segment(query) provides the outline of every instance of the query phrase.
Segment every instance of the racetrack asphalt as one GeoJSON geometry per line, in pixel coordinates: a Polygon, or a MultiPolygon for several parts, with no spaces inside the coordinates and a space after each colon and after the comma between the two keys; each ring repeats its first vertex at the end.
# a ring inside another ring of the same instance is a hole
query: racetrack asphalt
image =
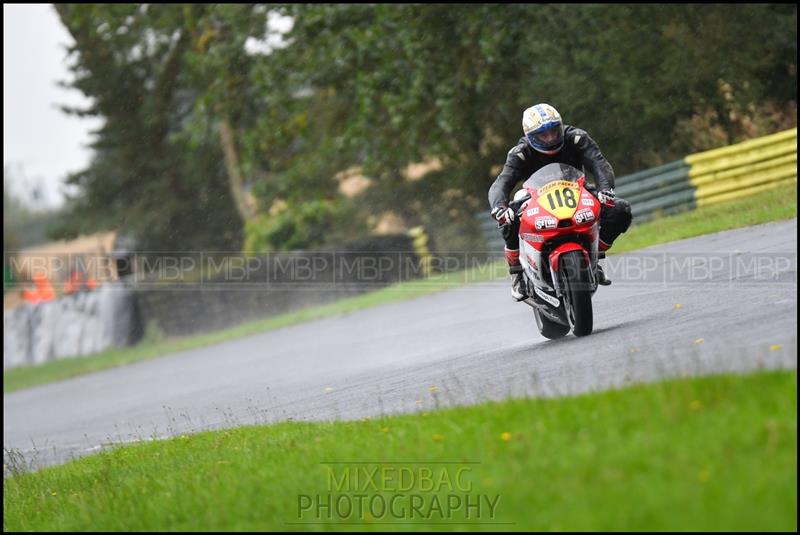
{"type": "Polygon", "coordinates": [[[4,395],[4,457],[8,464],[10,452],[34,469],[102,449],[107,444],[159,438],[220,427],[294,420],[355,419],[521,396],[563,396],[680,376],[768,369],[796,369],[797,315],[797,219],[793,219],[688,239],[607,258],[604,263],[613,286],[600,288],[594,298],[594,331],[589,337],[546,340],[539,335],[530,306],[511,301],[509,280],[467,285],[421,297],[297,325],[4,395]]]}

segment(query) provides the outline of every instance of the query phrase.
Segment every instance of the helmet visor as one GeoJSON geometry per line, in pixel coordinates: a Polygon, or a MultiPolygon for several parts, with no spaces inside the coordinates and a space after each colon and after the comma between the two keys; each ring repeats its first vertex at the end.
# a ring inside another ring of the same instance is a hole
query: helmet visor
{"type": "Polygon", "coordinates": [[[559,149],[563,142],[563,125],[560,123],[552,123],[527,134],[526,137],[529,143],[536,149],[545,151],[559,149]]]}

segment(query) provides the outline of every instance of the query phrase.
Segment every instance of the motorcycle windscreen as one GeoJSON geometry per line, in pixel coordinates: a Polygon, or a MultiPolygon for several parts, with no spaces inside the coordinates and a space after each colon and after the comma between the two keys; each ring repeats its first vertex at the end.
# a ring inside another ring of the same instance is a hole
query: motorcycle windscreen
{"type": "Polygon", "coordinates": [[[577,183],[578,179],[584,176],[583,172],[567,164],[559,163],[552,163],[543,167],[531,175],[523,184],[523,188],[539,189],[547,184],[557,181],[568,181],[577,183]]]}
{"type": "Polygon", "coordinates": [[[537,202],[545,210],[559,219],[570,219],[577,209],[580,192],[577,182],[584,174],[574,167],[561,163],[554,163],[543,167],[532,175],[523,185],[523,187],[537,189],[537,202]]]}

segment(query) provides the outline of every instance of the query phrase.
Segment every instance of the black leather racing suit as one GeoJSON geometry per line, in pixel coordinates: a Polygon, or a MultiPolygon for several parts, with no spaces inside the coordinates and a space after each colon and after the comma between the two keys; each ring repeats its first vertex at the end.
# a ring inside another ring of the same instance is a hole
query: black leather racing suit
{"type": "MultiPolygon", "coordinates": [[[[527,179],[535,172],[546,165],[553,163],[563,163],[592,174],[599,190],[614,189],[615,177],[613,169],[601,152],[595,141],[583,130],[569,125],[565,125],[564,144],[559,152],[551,156],[535,151],[527,142],[524,137],[508,152],[506,161],[502,171],[489,189],[488,196],[490,209],[497,207],[507,207],[510,193],[519,182],[527,179]]],[[[617,198],[613,209],[602,205],[600,223],[600,240],[609,247],[619,235],[627,230],[632,220],[630,205],[623,199],[617,198]]],[[[519,250],[518,228],[520,223],[516,217],[513,224],[503,227],[503,237],[509,250],[519,250]]]]}

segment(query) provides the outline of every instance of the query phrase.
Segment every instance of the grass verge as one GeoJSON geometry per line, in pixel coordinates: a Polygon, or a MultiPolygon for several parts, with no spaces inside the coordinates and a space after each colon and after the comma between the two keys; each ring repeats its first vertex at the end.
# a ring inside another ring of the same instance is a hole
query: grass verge
{"type": "Polygon", "coordinates": [[[4,531],[294,530],[593,530],[748,530],[797,530],[797,379],[796,370],[673,380],[568,398],[511,400],[419,414],[349,422],[279,424],[210,432],[118,448],[55,467],[4,479],[4,531]]]}
{"type": "MultiPolygon", "coordinates": [[[[465,271],[436,275],[420,281],[411,281],[397,284],[371,292],[331,303],[241,324],[236,327],[207,334],[176,339],[163,339],[152,337],[136,346],[110,349],[87,357],[59,360],[36,366],[17,368],[3,372],[5,393],[186,350],[212,345],[236,338],[308,321],[356,311],[383,304],[410,299],[468,283],[492,280],[507,275],[503,260],[465,271]]],[[[719,231],[797,217],[797,186],[791,188],[780,188],[759,193],[742,200],[704,208],[636,225],[618,239],[611,252],[617,254],[667,242],[719,231]]]]}
{"type": "Polygon", "coordinates": [[[721,231],[749,226],[797,217],[797,183],[789,187],[780,187],[753,194],[742,199],[701,208],[695,210],[653,220],[639,225],[635,225],[618,239],[610,252],[616,254],[635,250],[659,244],[721,231]]]}

